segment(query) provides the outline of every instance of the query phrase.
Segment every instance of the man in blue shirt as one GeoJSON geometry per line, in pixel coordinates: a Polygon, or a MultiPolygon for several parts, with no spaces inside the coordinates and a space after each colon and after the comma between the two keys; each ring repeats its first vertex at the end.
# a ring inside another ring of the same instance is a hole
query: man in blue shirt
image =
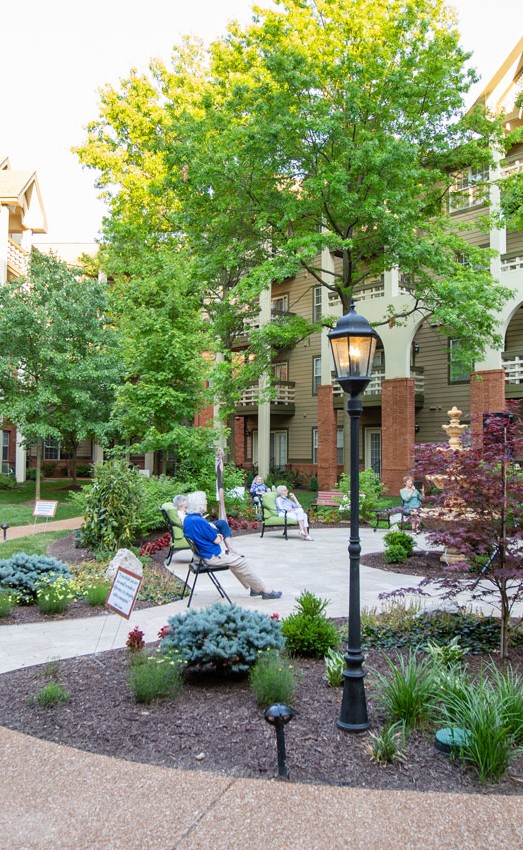
{"type": "Polygon", "coordinates": [[[239,554],[222,552],[221,544],[224,538],[203,516],[207,508],[207,498],[205,492],[197,491],[188,495],[187,500],[187,514],[183,522],[184,535],[194,542],[201,556],[210,564],[226,564],[230,570],[245,588],[250,589],[250,596],[260,596],[264,599],[276,599],[281,597],[281,591],[268,590],[249,566],[244,556],[239,554]]]}

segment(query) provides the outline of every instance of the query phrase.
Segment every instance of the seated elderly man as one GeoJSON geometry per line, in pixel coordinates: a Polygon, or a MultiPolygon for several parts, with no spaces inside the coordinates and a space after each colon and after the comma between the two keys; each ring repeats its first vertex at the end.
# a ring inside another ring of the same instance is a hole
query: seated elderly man
{"type": "Polygon", "coordinates": [[[250,588],[250,596],[260,596],[264,599],[276,599],[281,597],[281,591],[268,590],[249,566],[244,556],[234,553],[222,552],[221,545],[223,538],[212,525],[203,516],[207,509],[207,497],[204,491],[197,491],[187,495],[187,514],[183,522],[184,535],[194,542],[201,556],[210,564],[226,564],[230,570],[245,588],[250,588]]]}

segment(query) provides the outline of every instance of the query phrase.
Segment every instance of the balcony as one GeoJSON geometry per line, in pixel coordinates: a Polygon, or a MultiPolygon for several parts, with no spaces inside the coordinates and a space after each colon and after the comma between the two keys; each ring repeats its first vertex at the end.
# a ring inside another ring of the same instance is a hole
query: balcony
{"type": "MultiPolygon", "coordinates": [[[[232,348],[235,350],[244,348],[248,345],[250,335],[253,330],[257,330],[261,325],[260,317],[257,315],[255,316],[250,316],[243,320],[243,326],[241,330],[234,341],[232,348]]],[[[288,311],[272,308],[271,311],[270,321],[273,322],[287,316],[290,317],[296,315],[295,313],[288,311]]]]}
{"type": "Polygon", "coordinates": [[[8,238],[7,247],[7,256],[8,266],[14,276],[19,276],[27,274],[29,263],[29,256],[28,252],[15,242],[8,238]]]}
{"type": "MultiPolygon", "coordinates": [[[[380,406],[382,402],[382,383],[385,378],[385,372],[384,368],[379,368],[374,371],[370,382],[363,395],[363,402],[364,406],[380,406]]],[[[411,375],[415,380],[415,401],[416,407],[422,407],[424,402],[424,371],[423,367],[418,367],[411,370],[411,375]]],[[[332,384],[334,396],[334,407],[339,408],[344,406],[344,394],[339,384],[334,380],[332,384]]]]}
{"type": "MultiPolygon", "coordinates": [[[[295,411],[295,382],[285,381],[281,381],[276,383],[274,387],[275,395],[270,401],[271,414],[293,415],[295,411]]],[[[252,415],[258,413],[259,387],[256,385],[252,385],[242,393],[241,399],[236,406],[236,413],[240,415],[252,415]]]]}
{"type": "Polygon", "coordinates": [[[507,399],[512,398],[523,398],[523,350],[517,350],[507,351],[502,353],[502,364],[505,371],[505,396],[507,399]]]}

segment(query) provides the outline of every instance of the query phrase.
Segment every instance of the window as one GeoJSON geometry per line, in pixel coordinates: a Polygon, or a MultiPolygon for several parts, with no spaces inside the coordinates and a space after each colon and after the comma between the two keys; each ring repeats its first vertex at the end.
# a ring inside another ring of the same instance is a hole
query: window
{"type": "Polygon", "coordinates": [[[273,298],[271,302],[271,312],[276,315],[288,312],[288,293],[280,296],[273,298]]]}
{"type": "Polygon", "coordinates": [[[317,465],[318,461],[318,428],[312,428],[312,463],[317,465]]]}
{"type": "Polygon", "coordinates": [[[313,296],[312,319],[314,323],[320,320],[322,315],[322,293],[323,287],[321,285],[313,287],[313,296]]]}
{"type": "Polygon", "coordinates": [[[313,382],[312,391],[313,395],[317,395],[318,392],[318,388],[321,384],[321,357],[313,357],[313,382]]]}
{"type": "Polygon", "coordinates": [[[461,209],[465,209],[474,206],[483,204],[485,195],[485,185],[489,179],[489,169],[486,167],[481,169],[475,168],[466,169],[455,177],[453,186],[450,191],[449,200],[449,208],[450,212],[461,209]]]}
{"type": "Polygon", "coordinates": [[[60,460],[60,442],[58,438],[47,437],[44,442],[44,460],[60,460]]]}
{"type": "Polygon", "coordinates": [[[288,381],[288,362],[283,362],[279,363],[274,363],[272,366],[273,376],[275,380],[280,381],[288,381]]]}
{"type": "Polygon", "coordinates": [[[3,431],[2,454],[2,464],[1,468],[3,473],[9,473],[9,457],[10,435],[10,431],[3,431]]]}
{"type": "Polygon", "coordinates": [[[465,363],[461,354],[462,348],[462,341],[459,339],[449,339],[448,383],[462,383],[470,381],[470,366],[465,363]]]}

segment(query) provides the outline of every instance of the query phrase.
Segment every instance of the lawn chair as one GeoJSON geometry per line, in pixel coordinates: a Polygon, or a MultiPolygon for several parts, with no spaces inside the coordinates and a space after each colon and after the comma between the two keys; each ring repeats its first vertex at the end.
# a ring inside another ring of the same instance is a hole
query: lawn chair
{"type": "Polygon", "coordinates": [[[278,493],[275,491],[269,491],[261,494],[262,524],[261,538],[263,538],[266,529],[270,530],[274,528],[278,528],[283,530],[283,535],[286,540],[288,539],[288,526],[298,526],[298,520],[288,517],[286,511],[283,516],[279,515],[275,503],[278,493]]]}
{"type": "Polygon", "coordinates": [[[232,602],[216,575],[217,572],[223,571],[227,571],[229,568],[227,564],[219,565],[211,565],[201,556],[195,543],[192,539],[186,538],[189,547],[193,553],[193,557],[188,566],[188,570],[182,594],[182,599],[185,594],[186,590],[190,587],[190,593],[187,607],[189,608],[191,603],[195,588],[199,575],[203,574],[207,574],[222,598],[227,600],[231,605],[232,602]],[[192,572],[194,576],[194,580],[191,588],[189,583],[189,576],[192,572]]]}
{"type": "Polygon", "coordinates": [[[165,566],[169,567],[175,552],[191,548],[183,533],[183,528],[179,518],[177,510],[172,502],[167,502],[161,505],[160,510],[163,516],[171,536],[170,546],[167,557],[165,561],[165,566]]]}

